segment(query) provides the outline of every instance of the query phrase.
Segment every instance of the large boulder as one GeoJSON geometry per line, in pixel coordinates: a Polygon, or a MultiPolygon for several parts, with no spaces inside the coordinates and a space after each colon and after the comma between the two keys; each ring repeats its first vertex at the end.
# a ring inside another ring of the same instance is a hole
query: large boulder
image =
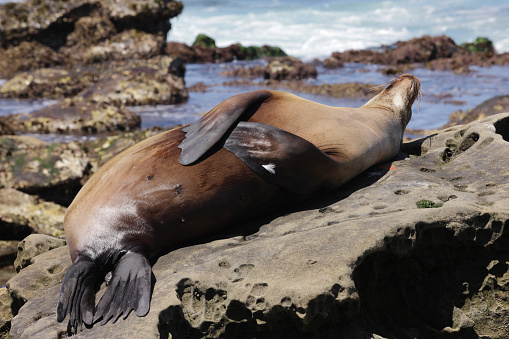
{"type": "MultiPolygon", "coordinates": [[[[137,29],[148,33],[166,36],[171,26],[168,20],[181,13],[183,6],[181,2],[169,0],[159,0],[151,1],[133,0],[128,2],[111,0],[72,0],[68,1],[50,0],[29,0],[23,2],[0,5],[0,42],[1,46],[16,45],[22,41],[35,40],[56,50],[66,45],[68,36],[71,35],[71,40],[76,38],[72,34],[76,26],[83,28],[83,22],[77,23],[83,17],[100,17],[105,16],[114,24],[116,32],[131,29],[137,29]]],[[[107,38],[107,35],[100,34],[98,40],[107,38]]],[[[89,29],[81,32],[90,33],[89,29]]],[[[114,32],[110,27],[109,31],[114,32]]]]}
{"type": "Polygon", "coordinates": [[[183,6],[180,1],[164,0],[144,1],[140,0],[126,1],[71,0],[67,1],[53,0],[29,0],[21,2],[4,4],[0,4],[0,77],[9,78],[17,72],[62,64],[72,64],[114,60],[128,60],[134,58],[149,58],[162,53],[165,45],[165,38],[171,27],[169,19],[181,13],[183,6]]]}
{"type": "MultiPolygon", "coordinates": [[[[83,329],[76,338],[118,337],[274,337],[417,338],[499,338],[508,337],[509,307],[507,303],[509,287],[509,180],[509,112],[448,129],[403,146],[403,150],[392,163],[374,167],[337,191],[266,219],[242,225],[208,242],[179,248],[161,257],[152,268],[156,279],[149,315],[141,318],[131,314],[127,319],[83,329]]],[[[56,322],[55,308],[61,276],[70,264],[69,253],[63,247],[35,257],[33,263],[8,282],[9,292],[15,302],[10,334],[14,338],[37,336],[44,337],[59,337],[66,334],[68,324],[56,322]]]]}

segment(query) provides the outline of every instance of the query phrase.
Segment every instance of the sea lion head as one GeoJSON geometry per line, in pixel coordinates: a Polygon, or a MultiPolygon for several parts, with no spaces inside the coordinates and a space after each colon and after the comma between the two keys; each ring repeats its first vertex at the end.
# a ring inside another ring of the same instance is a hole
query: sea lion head
{"type": "Polygon", "coordinates": [[[418,96],[420,92],[420,81],[415,76],[408,74],[404,74],[393,80],[380,94],[379,94],[367,102],[363,107],[380,108],[388,110],[397,116],[401,119],[402,127],[405,128],[411,118],[412,114],[411,108],[415,100],[418,96]]]}

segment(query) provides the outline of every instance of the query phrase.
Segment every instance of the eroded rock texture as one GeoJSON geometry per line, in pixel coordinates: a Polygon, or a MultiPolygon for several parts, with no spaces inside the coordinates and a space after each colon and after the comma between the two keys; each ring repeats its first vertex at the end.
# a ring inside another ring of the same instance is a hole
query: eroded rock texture
{"type": "MultiPolygon", "coordinates": [[[[309,338],[322,337],[349,338],[507,338],[509,334],[509,131],[509,112],[464,125],[453,127],[404,146],[403,151],[394,162],[372,168],[338,191],[308,202],[291,211],[243,225],[206,242],[177,249],[160,258],[152,268],[156,279],[150,314],[140,319],[132,314],[125,320],[85,329],[76,336],[87,338],[129,336],[176,338],[222,337],[226,338],[283,337],[309,338]]],[[[58,280],[71,262],[65,247],[47,252],[32,259],[32,263],[7,284],[15,305],[10,335],[15,338],[38,336],[53,337],[66,335],[67,323],[56,323],[55,308],[59,289],[58,280]],[[21,282],[42,280],[47,284],[35,293],[21,282]]]]}

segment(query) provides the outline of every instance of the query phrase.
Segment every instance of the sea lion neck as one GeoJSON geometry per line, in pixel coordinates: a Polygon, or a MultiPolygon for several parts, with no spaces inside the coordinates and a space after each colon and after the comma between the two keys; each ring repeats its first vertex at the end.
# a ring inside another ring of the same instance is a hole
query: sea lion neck
{"type": "Polygon", "coordinates": [[[415,100],[418,96],[420,92],[420,81],[412,75],[408,74],[403,74],[391,82],[381,93],[374,97],[361,107],[370,108],[377,108],[386,110],[392,114],[399,117],[403,126],[407,125],[411,118],[412,112],[411,108],[415,100]]]}

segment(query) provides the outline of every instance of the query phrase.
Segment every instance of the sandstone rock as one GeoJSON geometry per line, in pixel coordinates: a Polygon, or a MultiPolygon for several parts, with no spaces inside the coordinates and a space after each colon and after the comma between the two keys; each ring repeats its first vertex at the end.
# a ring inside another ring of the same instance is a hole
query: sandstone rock
{"type": "Polygon", "coordinates": [[[16,271],[18,272],[33,263],[32,259],[40,254],[56,248],[58,248],[66,245],[66,240],[43,234],[31,234],[21,241],[19,243],[17,247],[17,255],[14,264],[16,271]]]}
{"type": "MultiPolygon", "coordinates": [[[[501,338],[509,336],[509,307],[507,303],[509,282],[509,146],[509,112],[464,125],[455,126],[404,146],[398,158],[390,164],[376,166],[337,191],[280,214],[230,230],[207,242],[177,249],[158,259],[153,268],[156,280],[149,314],[142,318],[131,315],[125,320],[85,329],[76,337],[142,336],[147,337],[283,337],[412,338],[419,337],[462,338],[501,338]]],[[[42,254],[8,283],[9,292],[22,308],[14,311],[10,334],[15,338],[35,336],[62,336],[67,332],[67,324],[56,322],[55,307],[59,288],[56,282],[70,262],[66,248],[62,247],[42,254]]]]}
{"type": "Polygon", "coordinates": [[[65,208],[56,204],[42,200],[11,188],[2,188],[0,191],[0,226],[2,233],[1,239],[6,240],[20,240],[32,233],[41,233],[56,236],[63,235],[63,220],[65,208]]]}

